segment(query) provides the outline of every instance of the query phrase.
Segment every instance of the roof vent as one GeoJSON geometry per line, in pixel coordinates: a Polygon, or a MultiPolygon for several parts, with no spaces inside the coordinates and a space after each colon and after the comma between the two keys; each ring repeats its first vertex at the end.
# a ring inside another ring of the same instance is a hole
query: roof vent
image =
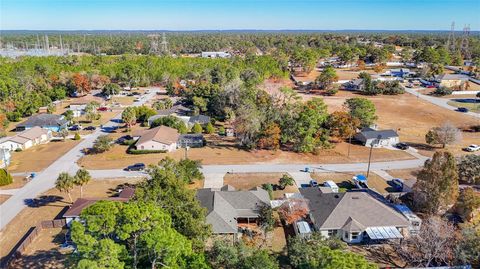
{"type": "Polygon", "coordinates": [[[359,199],[361,198],[357,196],[353,196],[352,199],[359,199]]]}
{"type": "Polygon", "coordinates": [[[339,198],[339,195],[337,194],[334,195],[335,198],[339,198]]]}

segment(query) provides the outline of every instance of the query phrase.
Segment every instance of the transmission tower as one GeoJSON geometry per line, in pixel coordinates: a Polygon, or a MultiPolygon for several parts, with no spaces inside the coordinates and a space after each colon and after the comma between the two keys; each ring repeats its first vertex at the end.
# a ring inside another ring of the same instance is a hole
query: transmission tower
{"type": "Polygon", "coordinates": [[[151,40],[150,44],[150,48],[149,53],[152,54],[159,54],[159,46],[158,39],[159,35],[155,34],[151,34],[153,35],[147,35],[149,36],[151,40]]]}
{"type": "Polygon", "coordinates": [[[168,42],[167,42],[165,33],[162,33],[162,41],[161,43],[162,47],[162,51],[165,53],[169,52],[168,51],[168,42]]]}
{"type": "Polygon", "coordinates": [[[463,27],[463,32],[461,45],[461,49],[464,59],[471,59],[471,55],[469,45],[470,29],[470,25],[465,25],[464,29],[463,27]]]}
{"type": "Polygon", "coordinates": [[[45,35],[45,40],[44,38],[45,42],[45,49],[48,53],[49,51],[49,42],[48,35],[45,35]]]}
{"type": "Polygon", "coordinates": [[[451,27],[450,33],[449,33],[447,42],[446,47],[446,48],[452,52],[454,52],[456,48],[455,31],[455,22],[452,22],[451,27]]]}

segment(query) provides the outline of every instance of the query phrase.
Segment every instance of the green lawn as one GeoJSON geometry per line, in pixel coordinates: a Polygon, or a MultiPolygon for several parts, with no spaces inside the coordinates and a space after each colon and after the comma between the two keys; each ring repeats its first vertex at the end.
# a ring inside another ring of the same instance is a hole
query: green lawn
{"type": "Polygon", "coordinates": [[[448,104],[455,107],[464,107],[469,109],[469,110],[473,112],[480,113],[480,103],[465,103],[454,101],[449,101],[448,104]]]}

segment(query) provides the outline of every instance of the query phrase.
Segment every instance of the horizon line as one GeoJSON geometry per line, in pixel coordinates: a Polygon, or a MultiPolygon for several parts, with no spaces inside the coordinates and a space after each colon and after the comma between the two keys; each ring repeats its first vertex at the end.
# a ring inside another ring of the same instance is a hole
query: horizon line
{"type": "MultiPolygon", "coordinates": [[[[151,32],[155,31],[164,32],[185,32],[218,31],[264,31],[268,32],[289,31],[302,31],[306,32],[319,31],[333,31],[331,32],[340,31],[387,31],[391,32],[406,31],[415,31],[438,32],[450,32],[452,29],[274,29],[242,28],[234,28],[230,29],[200,29],[178,30],[156,29],[0,29],[0,32],[5,31],[62,31],[66,32],[85,31],[124,31],[151,32]]],[[[480,30],[470,29],[470,32],[479,32],[480,30]]],[[[459,30],[455,30],[455,32],[464,32],[460,28],[459,30]]]]}

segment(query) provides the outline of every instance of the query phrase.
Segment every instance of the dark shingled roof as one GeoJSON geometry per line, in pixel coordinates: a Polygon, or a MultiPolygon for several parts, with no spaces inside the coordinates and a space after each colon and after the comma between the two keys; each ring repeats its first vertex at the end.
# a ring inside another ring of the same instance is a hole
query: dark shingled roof
{"type": "Polygon", "coordinates": [[[189,123],[193,124],[198,123],[203,125],[204,124],[208,124],[210,122],[210,118],[209,116],[201,115],[196,115],[198,116],[194,116],[190,117],[189,122],[189,123]]]}
{"type": "Polygon", "coordinates": [[[385,130],[376,130],[369,128],[364,128],[358,135],[360,135],[366,138],[367,139],[375,139],[379,136],[383,137],[381,138],[384,139],[385,139],[393,137],[398,137],[398,136],[397,132],[391,129],[385,130]]]}
{"type": "Polygon", "coordinates": [[[67,122],[67,120],[61,115],[47,114],[37,114],[39,115],[34,115],[22,123],[17,126],[18,127],[24,127],[29,128],[37,126],[43,127],[48,126],[64,126],[67,122]]]}

